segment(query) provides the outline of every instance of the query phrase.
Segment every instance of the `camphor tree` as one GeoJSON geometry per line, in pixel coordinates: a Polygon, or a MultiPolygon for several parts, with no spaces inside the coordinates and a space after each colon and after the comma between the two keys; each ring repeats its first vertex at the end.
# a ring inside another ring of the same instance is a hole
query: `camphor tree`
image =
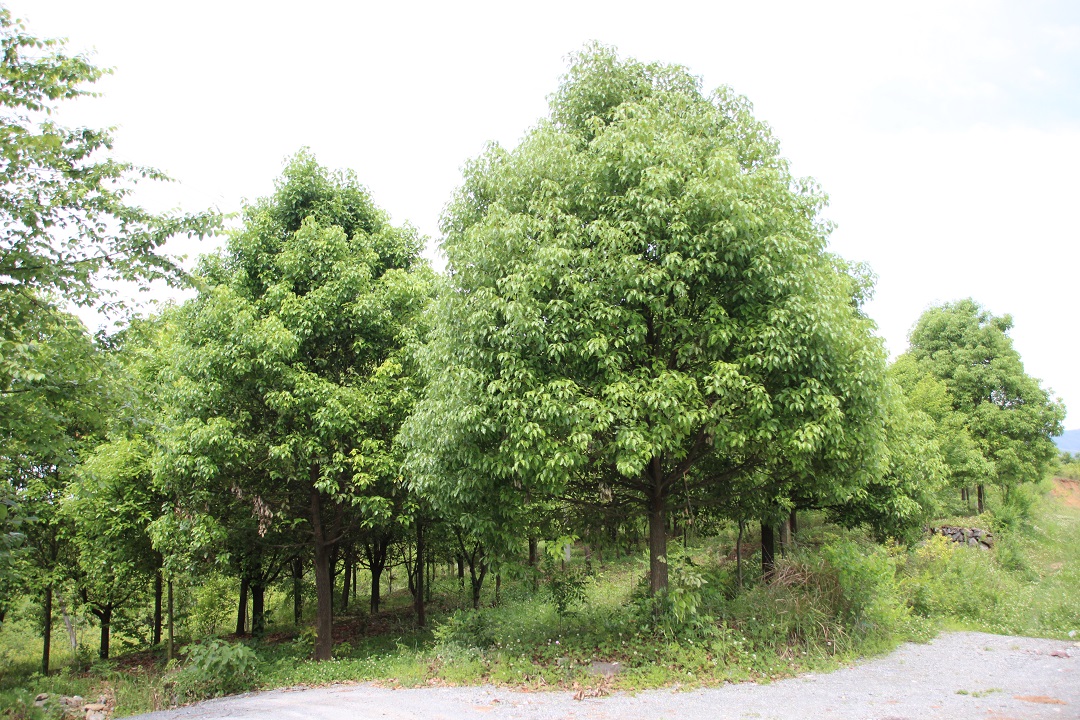
{"type": "Polygon", "coordinates": [[[476,533],[511,541],[528,497],[539,500],[579,492],[630,495],[648,516],[652,592],[667,588],[665,523],[673,493],[699,488],[713,493],[785,456],[790,477],[801,478],[822,453],[847,453],[861,433],[873,432],[884,356],[858,306],[857,283],[825,248],[828,227],[818,215],[826,200],[811,182],[793,179],[767,127],[752,116],[749,103],[725,89],[703,96],[697,80],[682,68],[620,60],[608,47],[592,46],[577,55],[551,102],[551,112],[512,152],[494,146],[466,168],[464,184],[443,218],[450,284],[438,302],[428,361],[432,373],[428,393],[405,428],[416,487],[450,520],[466,524],[476,533]]]}
{"type": "Polygon", "coordinates": [[[4,497],[16,498],[24,518],[33,518],[19,526],[25,537],[19,576],[6,578],[10,587],[41,595],[43,612],[43,642],[42,673],[48,673],[53,599],[57,591],[68,581],[74,562],[71,521],[61,510],[81,458],[99,441],[105,428],[104,401],[108,393],[102,381],[102,356],[78,318],[42,302],[20,330],[33,356],[34,375],[23,372],[11,378],[10,391],[0,395],[0,467],[4,497]]]}
{"type": "MultiPolygon", "coordinates": [[[[111,130],[62,126],[55,118],[64,101],[92,94],[89,88],[104,72],[84,57],[65,53],[62,41],[38,39],[0,5],[0,460],[6,486],[0,493],[8,525],[2,527],[4,548],[18,542],[24,555],[50,563],[49,572],[42,574],[47,604],[59,569],[38,544],[55,529],[52,515],[79,452],[88,442],[85,422],[93,378],[84,373],[91,343],[82,325],[59,310],[63,303],[87,305],[115,300],[101,280],[180,281],[184,276],[178,265],[160,251],[163,243],[174,235],[202,236],[214,231],[221,221],[216,213],[158,215],[130,203],[130,195],[140,179],[165,179],[160,172],[111,159],[111,130]],[[25,533],[32,535],[30,545],[21,544],[25,533]]],[[[0,582],[14,586],[23,580],[4,569],[0,582]]],[[[0,548],[0,564],[10,552],[0,548]]]]}
{"type": "Polygon", "coordinates": [[[1007,498],[1011,489],[1024,482],[1036,481],[1042,477],[1058,453],[1052,439],[1063,431],[1064,407],[1028,375],[1008,333],[1012,326],[1012,316],[995,317],[970,298],[930,308],[920,318],[911,334],[908,354],[921,375],[929,375],[945,383],[955,411],[962,415],[966,426],[987,464],[988,474],[978,480],[978,511],[984,511],[984,481],[996,482],[1007,498]]]}
{"type": "Polygon", "coordinates": [[[410,377],[407,347],[415,343],[416,320],[427,305],[432,283],[431,269],[418,257],[422,239],[410,228],[394,228],[351,174],[329,172],[303,151],[289,162],[274,194],[245,209],[244,224],[221,254],[203,260],[204,291],[180,310],[174,349],[172,422],[160,471],[173,491],[195,513],[211,498],[231,494],[247,503],[261,524],[297,528],[312,549],[317,593],[317,659],[331,656],[332,596],[330,552],[349,527],[386,521],[395,502],[385,494],[402,485],[393,442],[400,417],[408,411],[410,377]]]}

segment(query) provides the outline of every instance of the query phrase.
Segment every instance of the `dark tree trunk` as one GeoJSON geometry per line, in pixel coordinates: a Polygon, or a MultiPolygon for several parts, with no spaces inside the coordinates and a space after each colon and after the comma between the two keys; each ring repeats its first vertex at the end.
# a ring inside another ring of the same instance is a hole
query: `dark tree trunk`
{"type": "Polygon", "coordinates": [[[592,551],[591,547],[588,543],[584,543],[583,548],[585,567],[587,574],[591,575],[593,570],[592,563],[592,551]]]}
{"type": "Polygon", "coordinates": [[[43,607],[43,640],[42,663],[42,674],[46,676],[49,675],[52,626],[52,615],[53,593],[52,586],[45,588],[43,607]]]}
{"type": "Polygon", "coordinates": [[[378,535],[371,542],[364,544],[371,575],[370,613],[374,614],[378,612],[381,604],[381,579],[386,563],[390,541],[389,535],[384,536],[378,535]]]}
{"type": "Polygon", "coordinates": [[[172,579],[170,578],[167,583],[167,627],[168,631],[167,638],[167,660],[172,660],[174,656],[174,588],[172,579]]]}
{"type": "Polygon", "coordinates": [[[528,565],[532,568],[536,568],[538,563],[538,539],[535,537],[528,537],[528,550],[529,554],[528,559],[528,565]]]}
{"type": "Polygon", "coordinates": [[[293,604],[294,624],[298,625],[302,622],[303,608],[302,581],[303,575],[303,561],[301,557],[297,555],[292,562],[293,592],[293,604]]]}
{"type": "Polygon", "coordinates": [[[314,541],[314,567],[317,599],[315,660],[319,661],[328,660],[332,658],[333,588],[330,571],[330,554],[322,523],[320,494],[317,488],[311,487],[311,513],[314,541]]]}
{"type": "Polygon", "coordinates": [[[371,578],[371,583],[370,602],[369,606],[371,614],[375,614],[379,612],[381,601],[381,578],[383,570],[383,566],[378,566],[372,565],[370,570],[371,578]]]}
{"type": "Polygon", "coordinates": [[[250,588],[252,600],[251,629],[252,635],[258,637],[264,633],[265,629],[265,612],[264,607],[265,589],[261,580],[252,583],[250,588]]]}
{"type": "Polygon", "coordinates": [[[482,549],[478,565],[470,564],[470,570],[472,594],[472,605],[474,609],[479,609],[480,605],[482,585],[488,570],[487,564],[484,558],[482,549]]]}
{"type": "Polygon", "coordinates": [[[347,612],[349,604],[350,592],[350,586],[353,575],[353,554],[351,549],[346,549],[344,556],[343,586],[340,607],[343,614],[347,612]]]}
{"type": "Polygon", "coordinates": [[[424,526],[422,521],[418,518],[416,524],[415,593],[414,601],[417,625],[422,628],[426,625],[425,602],[424,593],[425,587],[425,559],[424,526]]]}
{"type": "Polygon", "coordinates": [[[792,508],[789,515],[789,519],[790,539],[793,545],[795,544],[798,530],[797,519],[797,509],[792,508]]]}
{"type": "Polygon", "coordinates": [[[790,530],[786,518],[779,524],[779,547],[781,556],[785,557],[791,543],[790,530]]]}
{"type": "Polygon", "coordinates": [[[458,555],[456,558],[457,566],[457,572],[460,584],[463,589],[464,587],[464,559],[462,555],[458,555]]]}
{"type": "MultiPolygon", "coordinates": [[[[650,584],[649,592],[651,597],[668,588],[668,568],[666,555],[667,545],[666,520],[666,498],[660,486],[660,477],[653,477],[653,495],[649,500],[648,508],[649,530],[650,584]]],[[[654,465],[659,465],[658,460],[654,460],[654,465]]],[[[658,467],[653,473],[658,474],[658,467]]]]}
{"type": "Polygon", "coordinates": [[[501,572],[496,573],[495,580],[495,593],[494,604],[497,608],[501,603],[501,572]]]}
{"type": "Polygon", "coordinates": [[[111,621],[113,610],[112,604],[104,606],[93,614],[98,616],[100,623],[100,640],[99,657],[106,660],[109,658],[111,630],[111,621]]]}
{"type": "Polygon", "coordinates": [[[425,585],[425,601],[430,604],[432,597],[432,589],[435,580],[437,568],[436,562],[434,558],[431,558],[428,563],[428,579],[425,585]]]}
{"type": "Polygon", "coordinates": [[[762,520],[761,527],[761,549],[762,577],[767,583],[772,577],[775,570],[775,547],[774,528],[768,523],[762,520]]]}
{"type": "Polygon", "coordinates": [[[740,520],[738,534],[736,544],[737,578],[738,587],[742,590],[743,584],[742,551],[742,542],[744,534],[745,525],[745,521],[740,520]]]}
{"type": "Polygon", "coordinates": [[[977,510],[978,514],[982,514],[985,510],[985,490],[983,484],[977,484],[977,510]]]}
{"type": "Polygon", "coordinates": [[[250,584],[248,577],[246,575],[241,578],[235,633],[238,637],[246,634],[247,622],[248,595],[250,584]]]}
{"type": "Polygon", "coordinates": [[[162,625],[162,614],[163,582],[162,573],[160,567],[155,574],[154,587],[154,612],[152,644],[155,647],[161,643],[162,625]]]}

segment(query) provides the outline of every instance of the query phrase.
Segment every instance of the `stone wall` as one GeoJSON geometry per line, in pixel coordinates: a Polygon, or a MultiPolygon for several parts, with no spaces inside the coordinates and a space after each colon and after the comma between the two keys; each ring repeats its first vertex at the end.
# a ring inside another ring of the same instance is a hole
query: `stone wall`
{"type": "Polygon", "coordinates": [[[994,544],[994,538],[991,532],[984,529],[943,525],[941,526],[926,528],[929,535],[940,535],[948,538],[955,542],[985,550],[993,548],[994,544]]]}

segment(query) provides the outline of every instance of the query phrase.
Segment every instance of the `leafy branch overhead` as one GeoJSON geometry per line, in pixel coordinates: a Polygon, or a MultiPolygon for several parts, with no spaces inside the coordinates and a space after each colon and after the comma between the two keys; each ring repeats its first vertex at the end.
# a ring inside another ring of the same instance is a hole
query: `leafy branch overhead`
{"type": "Polygon", "coordinates": [[[93,94],[88,88],[106,72],[82,56],[64,54],[62,40],[34,38],[5,8],[0,8],[0,80],[0,227],[0,300],[9,314],[13,295],[45,294],[83,305],[111,294],[101,286],[101,280],[178,281],[184,274],[174,260],[159,252],[163,242],[176,235],[205,236],[220,228],[220,216],[214,212],[157,215],[129,203],[129,197],[139,179],[167,180],[162,172],[115,160],[108,155],[113,143],[111,129],[67,128],[52,119],[62,101],[93,94]]]}

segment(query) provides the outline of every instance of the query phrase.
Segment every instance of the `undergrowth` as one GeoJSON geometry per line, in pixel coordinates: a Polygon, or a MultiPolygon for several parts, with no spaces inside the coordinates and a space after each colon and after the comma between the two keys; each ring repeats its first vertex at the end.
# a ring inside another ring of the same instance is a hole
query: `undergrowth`
{"type": "Polygon", "coordinates": [[[814,517],[801,524],[798,544],[778,560],[771,581],[762,583],[758,556],[746,558],[741,588],[728,536],[698,541],[683,549],[675,542],[669,555],[670,592],[657,598],[648,597],[643,557],[621,558],[590,574],[578,562],[563,568],[550,562],[535,588],[528,572],[504,581],[501,605],[473,610],[455,579],[443,578],[438,587],[429,630],[413,627],[407,590],[387,598],[389,609],[374,619],[362,615],[337,621],[353,630],[347,641],[336,644],[334,661],[311,662],[312,637],[306,627],[244,644],[215,639],[188,647],[185,660],[166,667],[162,659],[140,665],[100,664],[83,673],[67,668],[46,678],[35,674],[27,662],[9,664],[0,680],[0,705],[12,719],[46,717],[31,701],[38,692],[95,697],[103,691],[115,696],[117,717],[220,694],[251,689],[373,680],[392,686],[493,683],[530,689],[592,687],[598,692],[677,685],[687,687],[745,680],[766,681],[808,670],[827,670],[864,655],[886,652],[903,640],[925,640],[942,627],[1063,638],[1080,628],[1080,568],[1071,553],[1080,543],[1080,508],[1057,499],[1048,492],[1015,493],[1006,503],[995,498],[995,511],[976,518],[960,515],[940,521],[993,529],[995,549],[985,552],[934,537],[913,547],[874,544],[859,533],[822,524],[814,517]],[[594,662],[618,663],[619,672],[612,677],[592,673],[594,662]]]}

